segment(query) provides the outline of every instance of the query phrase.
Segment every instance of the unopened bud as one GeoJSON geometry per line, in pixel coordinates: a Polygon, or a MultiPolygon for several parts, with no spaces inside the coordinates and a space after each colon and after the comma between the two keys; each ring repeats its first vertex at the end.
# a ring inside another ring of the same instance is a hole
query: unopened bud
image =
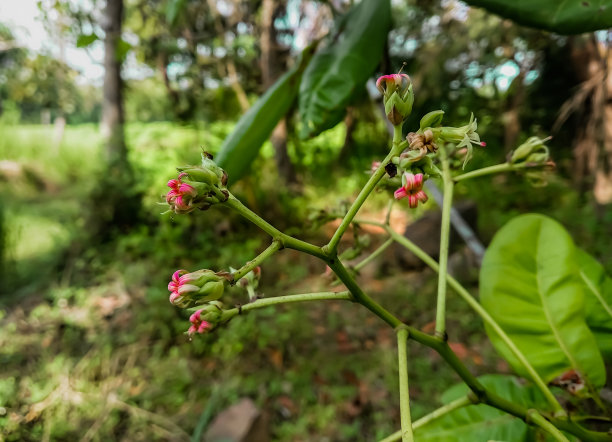
{"type": "Polygon", "coordinates": [[[224,202],[229,198],[229,193],[225,187],[227,183],[227,175],[223,169],[216,165],[209,154],[203,152],[202,157],[202,166],[187,166],[176,168],[180,172],[177,179],[169,180],[168,185],[171,189],[166,196],[166,201],[175,213],[188,213],[196,209],[206,210],[212,205],[224,202]]]}
{"type": "Polygon", "coordinates": [[[411,113],[414,100],[414,95],[410,77],[405,74],[393,74],[381,76],[377,79],[376,86],[383,95],[385,113],[390,122],[395,126],[401,124],[411,113]]]}
{"type": "Polygon", "coordinates": [[[222,304],[217,302],[211,302],[203,308],[196,311],[189,318],[191,325],[187,332],[190,336],[195,333],[205,333],[210,331],[216,327],[221,321],[223,316],[222,304]]]}
{"type": "Polygon", "coordinates": [[[522,144],[511,154],[510,163],[514,164],[523,163],[530,163],[533,165],[543,165],[549,161],[550,157],[548,148],[543,144],[551,138],[542,139],[534,136],[535,137],[531,137],[522,144]]]}
{"type": "Polygon", "coordinates": [[[444,111],[440,110],[436,110],[428,113],[421,118],[420,125],[420,130],[424,130],[431,127],[436,127],[440,126],[444,115],[444,111]]]}
{"type": "Polygon", "coordinates": [[[168,288],[171,293],[170,298],[171,303],[183,308],[218,300],[224,294],[224,287],[227,280],[224,276],[209,270],[200,270],[189,273],[185,270],[179,270],[174,273],[170,282],[168,288]]]}

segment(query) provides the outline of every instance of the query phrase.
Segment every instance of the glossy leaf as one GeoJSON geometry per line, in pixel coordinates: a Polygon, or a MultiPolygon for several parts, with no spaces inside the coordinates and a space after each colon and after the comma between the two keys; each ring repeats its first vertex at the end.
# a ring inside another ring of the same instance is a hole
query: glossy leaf
{"type": "MultiPolygon", "coordinates": [[[[480,274],[480,288],[482,305],[520,349],[543,379],[548,382],[572,369],[588,379],[592,386],[601,387],[605,382],[605,372],[602,358],[593,335],[585,322],[583,284],[579,276],[576,255],[576,249],[570,236],[560,224],[550,218],[540,215],[530,214],[517,217],[504,226],[495,236],[484,257],[480,274]]],[[[529,376],[505,344],[491,328],[486,325],[486,331],[494,346],[520,375],[529,376]]]]}
{"type": "Polygon", "coordinates": [[[300,86],[299,105],[299,113],[302,126],[300,137],[307,138],[314,136],[334,126],[342,120],[347,106],[357,93],[361,91],[381,60],[391,22],[389,0],[363,0],[349,11],[338,24],[338,30],[328,43],[327,47],[317,53],[306,70],[300,86]]]}
{"type": "MultiPolygon", "coordinates": [[[[535,429],[531,428],[522,420],[485,404],[476,404],[457,409],[415,430],[415,438],[419,441],[428,441],[451,442],[500,440],[518,442],[535,440],[535,429]]],[[[546,410],[548,406],[547,401],[535,387],[522,385],[519,380],[513,377],[500,375],[486,375],[479,378],[483,385],[503,398],[526,407],[546,410]]],[[[470,389],[464,384],[460,384],[452,387],[443,394],[442,402],[447,403],[466,395],[470,389]]]]}
{"type": "Polygon", "coordinates": [[[482,7],[494,13],[523,25],[555,32],[562,34],[577,34],[612,27],[612,4],[607,0],[465,0],[469,5],[482,7]]]}
{"type": "Polygon", "coordinates": [[[606,273],[602,265],[590,255],[579,248],[578,253],[579,272],[584,284],[585,300],[585,311],[586,321],[589,327],[594,334],[600,349],[606,359],[612,360],[612,279],[606,273]]]}
{"type": "Polygon", "coordinates": [[[276,81],[239,120],[233,131],[224,141],[215,159],[217,163],[228,173],[230,181],[234,181],[242,177],[256,157],[261,146],[268,138],[279,121],[288,111],[295,99],[299,86],[300,79],[314,52],[315,46],[310,46],[302,52],[300,61],[295,66],[276,81]]]}

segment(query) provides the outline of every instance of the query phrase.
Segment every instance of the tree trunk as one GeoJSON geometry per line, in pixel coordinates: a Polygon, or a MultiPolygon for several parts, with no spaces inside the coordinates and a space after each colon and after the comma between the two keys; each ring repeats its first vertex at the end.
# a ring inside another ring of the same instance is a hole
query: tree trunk
{"type": "MultiPolygon", "coordinates": [[[[262,28],[260,41],[261,49],[261,67],[263,82],[266,88],[269,88],[279,76],[280,70],[284,65],[276,40],[276,30],[274,26],[274,21],[277,3],[273,0],[263,0],[261,8],[261,28],[262,28]]],[[[288,137],[286,121],[284,117],[278,124],[274,130],[270,140],[274,148],[277,167],[280,177],[288,184],[295,184],[297,181],[293,164],[291,163],[287,148],[287,139],[288,137]]]]}
{"type": "Polygon", "coordinates": [[[123,0],[107,0],[104,16],[103,28],[105,32],[104,49],[105,47],[104,64],[105,72],[103,90],[103,111],[101,128],[105,141],[105,146],[107,158],[107,163],[113,174],[122,175],[128,171],[127,151],[123,133],[124,118],[121,71],[121,61],[118,57],[118,48],[121,36],[123,9],[123,0]]]}
{"type": "Polygon", "coordinates": [[[123,0],[107,0],[102,25],[105,32],[105,48],[104,65],[105,71],[103,89],[103,112],[101,126],[101,131],[104,138],[105,168],[97,186],[94,190],[91,199],[93,205],[90,222],[92,233],[97,236],[92,240],[104,242],[111,238],[114,233],[125,231],[137,222],[141,195],[134,190],[134,179],[128,159],[124,135],[123,87],[121,76],[122,61],[118,56],[118,52],[121,36],[123,9],[123,0]]]}

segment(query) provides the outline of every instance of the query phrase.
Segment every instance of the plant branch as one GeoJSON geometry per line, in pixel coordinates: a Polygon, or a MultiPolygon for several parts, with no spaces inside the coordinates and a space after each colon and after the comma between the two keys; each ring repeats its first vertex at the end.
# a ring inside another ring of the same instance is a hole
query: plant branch
{"type": "Polygon", "coordinates": [[[393,157],[398,155],[405,147],[406,143],[402,143],[402,124],[394,127],[393,145],[389,153],[381,163],[379,167],[370,178],[362,189],[344,217],[340,225],[335,232],[327,245],[323,247],[329,256],[333,256],[337,255],[337,247],[343,235],[349,227],[350,224],[365,201],[386,172],[385,167],[393,157]]]}
{"type": "Polygon", "coordinates": [[[222,322],[227,322],[235,316],[253,310],[282,304],[311,301],[332,300],[354,300],[351,294],[347,291],[341,292],[325,292],[288,295],[262,299],[231,309],[224,311],[222,322]]]}
{"type": "Polygon", "coordinates": [[[518,169],[525,168],[525,165],[517,164],[511,164],[507,162],[479,169],[455,176],[453,179],[456,182],[478,177],[505,172],[512,171],[518,169]]]}
{"type": "MultiPolygon", "coordinates": [[[[477,398],[472,399],[472,395],[466,395],[451,402],[439,408],[417,420],[412,424],[412,428],[416,433],[416,430],[445,415],[455,410],[478,402],[477,398]]],[[[396,442],[402,439],[402,431],[400,430],[388,436],[379,442],[396,442]]]]}
{"type": "Polygon", "coordinates": [[[535,425],[541,428],[547,432],[551,435],[558,441],[565,442],[569,442],[569,440],[550,422],[543,417],[538,411],[534,409],[529,409],[527,416],[527,422],[535,425]]]}
{"type": "Polygon", "coordinates": [[[401,436],[402,442],[414,442],[413,430],[410,413],[409,394],[408,366],[407,361],[407,347],[408,331],[406,327],[400,326],[397,330],[398,352],[399,385],[400,399],[401,436]]]}
{"type": "Polygon", "coordinates": [[[446,338],[446,295],[447,283],[446,279],[449,247],[450,225],[450,216],[452,207],[453,191],[454,184],[452,178],[448,156],[448,152],[443,152],[442,160],[443,192],[443,198],[441,224],[440,251],[439,253],[440,261],[440,266],[438,280],[437,300],[435,334],[443,338],[446,338]]]}
{"type": "Polygon", "coordinates": [[[281,242],[283,248],[284,247],[300,251],[327,261],[328,257],[321,249],[321,248],[309,243],[290,236],[280,231],[249,209],[239,200],[230,193],[229,197],[225,204],[238,212],[245,218],[254,224],[273,238],[281,242]]]}
{"type": "Polygon", "coordinates": [[[367,257],[353,267],[354,270],[358,272],[360,270],[379,256],[394,242],[393,238],[389,238],[382,244],[373,252],[367,257]]]}
{"type": "Polygon", "coordinates": [[[234,284],[252,270],[258,266],[264,261],[278,251],[282,246],[282,241],[275,239],[264,251],[252,260],[248,262],[242,267],[234,272],[232,275],[232,283],[234,284]]]}
{"type": "MultiPolygon", "coordinates": [[[[548,388],[545,383],[524,355],[499,325],[473,296],[455,279],[447,273],[446,278],[449,284],[468,304],[500,337],[511,350],[515,356],[521,363],[529,374],[532,380],[547,399],[557,415],[562,416],[565,412],[553,394],[548,388]]],[[[435,271],[439,272],[439,264],[419,247],[402,235],[392,230],[389,226],[385,226],[380,223],[365,221],[359,221],[362,223],[369,223],[383,227],[391,236],[391,238],[412,252],[427,265],[435,271]]]]}

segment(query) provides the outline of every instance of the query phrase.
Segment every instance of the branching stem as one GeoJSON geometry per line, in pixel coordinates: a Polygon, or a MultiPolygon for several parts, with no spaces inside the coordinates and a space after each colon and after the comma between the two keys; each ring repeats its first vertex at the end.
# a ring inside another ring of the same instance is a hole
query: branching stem
{"type": "Polygon", "coordinates": [[[232,275],[233,283],[235,283],[243,277],[252,270],[258,266],[268,258],[278,251],[282,246],[282,242],[275,239],[264,251],[252,260],[248,262],[242,267],[234,272],[232,275]]]}
{"type": "Polygon", "coordinates": [[[335,232],[327,245],[323,248],[329,256],[333,256],[337,254],[338,245],[342,237],[348,228],[361,207],[375,187],[382,178],[386,172],[385,167],[393,157],[398,155],[406,147],[406,143],[402,141],[402,124],[394,127],[393,145],[389,153],[381,163],[379,167],[370,178],[362,189],[342,220],[340,225],[335,232]]]}

